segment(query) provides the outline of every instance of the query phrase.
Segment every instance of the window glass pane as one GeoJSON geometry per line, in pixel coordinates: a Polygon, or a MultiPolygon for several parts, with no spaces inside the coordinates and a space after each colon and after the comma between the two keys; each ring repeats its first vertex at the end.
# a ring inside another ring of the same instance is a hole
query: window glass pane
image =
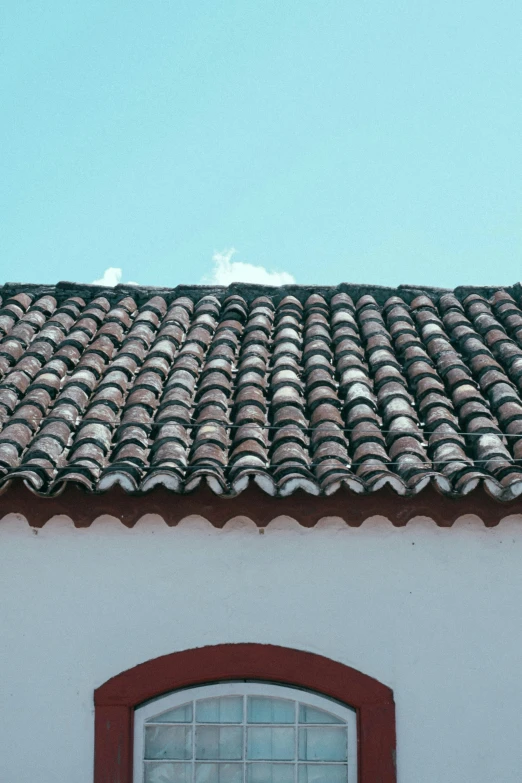
{"type": "Polygon", "coordinates": [[[243,698],[241,697],[223,697],[201,700],[196,703],[196,721],[204,723],[241,723],[243,719],[243,698]]]}
{"type": "Polygon", "coordinates": [[[247,783],[294,783],[294,764],[288,764],[252,763],[247,765],[247,783]]]}
{"type": "Polygon", "coordinates": [[[145,726],[145,759],[189,759],[192,755],[192,731],[190,727],[178,726],[145,726]]]}
{"type": "Polygon", "coordinates": [[[346,723],[338,717],[337,716],[323,710],[309,706],[301,703],[299,706],[299,723],[341,724],[346,723]]]}
{"type": "Polygon", "coordinates": [[[196,759],[202,759],[225,760],[236,760],[242,758],[243,730],[241,727],[228,727],[198,726],[196,729],[196,759]]]}
{"type": "Polygon", "coordinates": [[[308,765],[298,765],[298,783],[346,783],[347,779],[347,765],[335,764],[324,765],[320,764],[308,765]]]}
{"type": "Polygon", "coordinates": [[[148,719],[147,723],[190,723],[192,720],[192,702],[148,719]]]}
{"type": "Polygon", "coordinates": [[[347,758],[347,735],[344,727],[323,727],[319,728],[299,728],[299,759],[309,761],[345,761],[347,758]]]}
{"type": "Polygon", "coordinates": [[[295,703],[288,700],[266,697],[255,696],[247,698],[247,719],[249,723],[294,723],[295,719],[295,703]]]}
{"type": "Polygon", "coordinates": [[[154,762],[145,762],[145,772],[144,779],[145,783],[191,783],[191,765],[186,763],[154,762]]]}
{"type": "Polygon", "coordinates": [[[217,764],[199,763],[196,766],[196,783],[242,783],[243,779],[243,768],[242,764],[233,764],[221,763],[217,764]]]}
{"type": "Polygon", "coordinates": [[[247,758],[252,759],[283,760],[292,760],[295,756],[295,734],[293,728],[284,728],[257,727],[247,729],[247,758]]]}

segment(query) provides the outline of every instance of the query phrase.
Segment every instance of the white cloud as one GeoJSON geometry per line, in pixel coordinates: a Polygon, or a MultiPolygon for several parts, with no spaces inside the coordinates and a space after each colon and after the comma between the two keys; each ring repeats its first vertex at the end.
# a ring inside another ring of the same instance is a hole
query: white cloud
{"type": "Polygon", "coordinates": [[[231,261],[236,251],[233,247],[219,252],[214,253],[212,259],[214,266],[211,275],[203,278],[203,283],[227,286],[235,282],[242,282],[273,286],[292,284],[296,282],[291,274],[281,271],[269,271],[265,267],[237,261],[231,261]]]}
{"type": "MultiPolygon", "coordinates": [[[[105,271],[102,277],[92,282],[93,285],[100,285],[108,287],[113,287],[117,285],[121,282],[123,273],[122,268],[109,267],[105,271]]],[[[128,281],[128,284],[133,285],[139,285],[132,281],[128,281]]]]}

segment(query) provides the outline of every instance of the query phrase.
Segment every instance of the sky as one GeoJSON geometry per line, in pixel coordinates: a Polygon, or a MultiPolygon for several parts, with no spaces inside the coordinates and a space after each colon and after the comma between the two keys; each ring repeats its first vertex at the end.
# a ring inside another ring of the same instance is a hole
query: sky
{"type": "Polygon", "coordinates": [[[246,282],[320,284],[347,282],[393,285],[507,285],[522,280],[522,6],[518,0],[176,0],[6,0],[0,3],[0,282],[135,282],[145,285],[246,282]]]}

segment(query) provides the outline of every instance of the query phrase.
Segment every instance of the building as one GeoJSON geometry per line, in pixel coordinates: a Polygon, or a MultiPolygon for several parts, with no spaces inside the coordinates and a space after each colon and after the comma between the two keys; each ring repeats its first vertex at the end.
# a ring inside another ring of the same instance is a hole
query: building
{"type": "Polygon", "coordinates": [[[249,285],[163,289],[124,286],[108,289],[62,283],[52,287],[8,284],[0,290],[0,588],[0,780],[12,783],[91,783],[120,783],[491,783],[519,783],[522,767],[522,397],[522,288],[444,290],[354,286],[270,289],[249,285]]]}

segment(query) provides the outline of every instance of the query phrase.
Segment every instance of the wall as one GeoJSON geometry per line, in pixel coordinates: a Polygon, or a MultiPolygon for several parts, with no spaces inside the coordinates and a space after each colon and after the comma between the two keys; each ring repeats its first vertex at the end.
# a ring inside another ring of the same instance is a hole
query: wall
{"type": "Polygon", "coordinates": [[[522,763],[522,519],[504,520],[497,529],[487,529],[475,519],[460,519],[452,529],[439,529],[430,520],[417,520],[398,530],[385,520],[370,520],[358,529],[348,528],[338,520],[324,520],[314,529],[303,529],[291,520],[274,520],[263,535],[248,521],[235,520],[219,531],[200,518],[189,518],[172,530],[156,517],[145,518],[131,531],[110,518],[98,519],[90,529],[76,530],[67,519],[54,519],[38,532],[14,515],[0,522],[0,780],[13,783],[92,783],[93,736],[92,690],[111,676],[144,660],[187,647],[238,641],[268,642],[317,652],[357,668],[394,688],[397,709],[399,783],[520,783],[522,763]]]}

